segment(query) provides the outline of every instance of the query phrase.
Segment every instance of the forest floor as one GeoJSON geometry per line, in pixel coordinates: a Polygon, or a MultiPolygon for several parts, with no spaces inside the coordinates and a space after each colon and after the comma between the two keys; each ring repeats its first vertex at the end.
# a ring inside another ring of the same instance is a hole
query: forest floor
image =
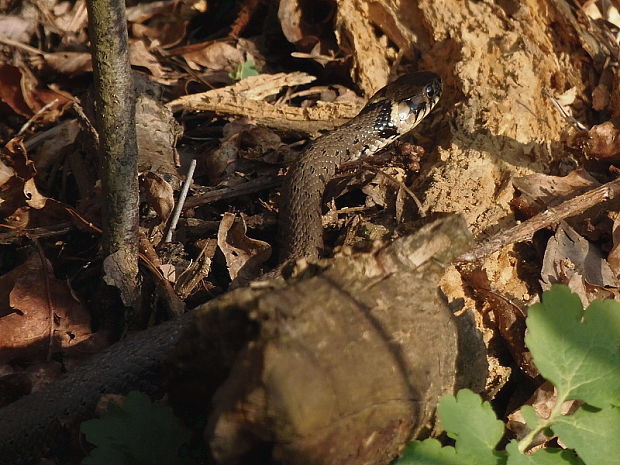
{"type": "MultiPolygon", "coordinates": [[[[405,72],[426,69],[442,75],[445,92],[439,105],[414,132],[366,165],[344,173],[328,190],[324,222],[327,249],[361,248],[405,234],[421,224],[421,214],[459,213],[464,217],[479,245],[500,237],[501,244],[449,266],[440,286],[455,313],[471,313],[487,347],[489,371],[484,392],[503,419],[526,402],[544,410],[554,391],[540,380],[524,343],[526,310],[554,283],[565,283],[587,304],[596,298],[619,298],[620,224],[615,201],[604,203],[605,191],[593,199],[579,196],[605,184],[617,195],[618,130],[614,125],[619,112],[615,30],[619,11],[588,1],[574,11],[535,2],[427,2],[304,1],[300,0],[223,2],[161,0],[157,2],[128,2],[129,56],[135,75],[141,202],[140,237],[145,280],[152,287],[152,311],[142,323],[150,324],[183,307],[192,308],[228,291],[230,284],[244,285],[275,265],[278,189],[287,166],[310,140],[355,116],[372,93],[405,72]],[[198,162],[179,223],[166,243],[170,216],[192,160],[198,162]],[[547,210],[549,217],[534,226],[526,221],[547,210]],[[522,221],[529,225],[518,231],[511,229],[522,221]]],[[[99,251],[101,199],[97,155],[92,140],[92,77],[85,2],[53,0],[35,3],[5,0],[0,8],[0,217],[0,398],[4,405],[47,384],[108,344],[90,310],[102,274],[99,251]]]]}

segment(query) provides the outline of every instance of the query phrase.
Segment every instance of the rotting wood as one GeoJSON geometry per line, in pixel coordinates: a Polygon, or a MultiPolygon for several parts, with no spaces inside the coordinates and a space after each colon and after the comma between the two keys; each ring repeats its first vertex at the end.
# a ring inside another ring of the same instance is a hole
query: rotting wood
{"type": "Polygon", "coordinates": [[[310,82],[315,78],[304,73],[293,73],[289,75],[281,73],[272,76],[268,76],[269,80],[263,75],[249,77],[232,86],[196,94],[186,95],[166,104],[174,113],[181,110],[190,111],[210,111],[220,114],[241,116],[251,118],[257,124],[285,131],[292,131],[305,134],[317,135],[322,130],[333,129],[355,116],[361,107],[351,104],[323,102],[319,102],[316,106],[303,108],[281,104],[277,105],[267,102],[261,99],[279,92],[283,86],[299,85],[310,82]]]}
{"type": "Polygon", "coordinates": [[[456,389],[457,325],[436,287],[446,264],[472,240],[462,219],[454,215],[431,223],[412,236],[402,238],[377,252],[336,258],[311,265],[302,275],[287,282],[280,280],[230,292],[175,320],[147,330],[114,345],[57,382],[0,410],[0,457],[13,465],[29,463],[54,446],[64,426],[62,418],[91,415],[98,398],[105,392],[125,393],[136,388],[151,392],[156,386],[158,368],[179,342],[173,366],[177,378],[198,380],[206,391],[218,389],[209,427],[218,433],[210,438],[215,452],[221,457],[242,452],[247,445],[240,436],[221,434],[227,425],[238,427],[237,431],[271,438],[275,442],[274,455],[292,464],[341,464],[345,453],[349,464],[384,464],[396,455],[404,442],[425,427],[441,394],[456,389]],[[255,397],[245,395],[253,389],[263,391],[270,414],[235,424],[235,406],[257,406],[255,397]],[[263,373],[257,364],[245,371],[245,362],[263,360],[263,373]],[[379,432],[372,447],[363,447],[368,438],[379,432]],[[329,309],[322,303],[330,299],[329,309]]]}
{"type": "Polygon", "coordinates": [[[469,244],[470,236],[461,217],[452,216],[437,221],[375,253],[347,256],[303,266],[299,277],[283,282],[260,283],[260,287],[238,289],[197,311],[196,322],[179,346],[176,366],[185,379],[210,380],[221,378],[223,360],[228,359],[230,374],[216,390],[206,433],[214,456],[219,463],[235,463],[256,444],[264,441],[273,445],[273,459],[279,463],[312,464],[384,464],[394,458],[407,440],[420,434],[428,425],[440,396],[456,388],[457,327],[437,288],[445,267],[457,253],[469,244]],[[370,447],[363,446],[370,436],[376,438],[370,447]],[[218,347],[218,356],[204,347],[218,347]]]}

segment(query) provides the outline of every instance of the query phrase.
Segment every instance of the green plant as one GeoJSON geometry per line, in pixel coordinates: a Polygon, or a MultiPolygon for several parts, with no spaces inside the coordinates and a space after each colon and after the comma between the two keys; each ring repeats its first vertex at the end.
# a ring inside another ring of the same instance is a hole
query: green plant
{"type": "Polygon", "coordinates": [[[531,406],[524,406],[521,410],[530,431],[521,441],[511,440],[503,450],[497,450],[497,445],[504,435],[504,424],[496,418],[489,403],[481,401],[479,396],[467,390],[459,391],[456,396],[445,396],[438,405],[438,417],[448,436],[455,440],[455,445],[443,447],[437,439],[414,441],[406,447],[396,465],[564,465],[569,464],[602,465],[620,464],[620,303],[610,300],[593,302],[585,312],[578,297],[565,286],[556,285],[543,294],[542,302],[531,307],[528,313],[526,342],[542,376],[553,383],[557,392],[557,401],[548,419],[539,418],[531,406]],[[541,449],[532,454],[525,454],[535,436],[542,432],[548,436],[555,434],[568,449],[552,448],[541,449]],[[563,401],[576,400],[584,403],[571,415],[562,415],[560,411],[563,401]]]}
{"type": "Polygon", "coordinates": [[[170,408],[158,406],[152,403],[148,396],[140,392],[132,391],[126,398],[122,406],[112,403],[106,412],[98,419],[89,420],[82,423],[81,430],[89,442],[97,446],[83,461],[83,465],[148,465],[153,464],[184,465],[192,462],[179,457],[178,451],[180,446],[186,443],[190,438],[190,431],[182,425],[170,408]]]}
{"type": "Polygon", "coordinates": [[[234,71],[228,74],[230,78],[236,81],[242,80],[250,76],[255,76],[259,74],[256,68],[253,60],[247,60],[246,62],[240,63],[236,66],[234,71]]]}

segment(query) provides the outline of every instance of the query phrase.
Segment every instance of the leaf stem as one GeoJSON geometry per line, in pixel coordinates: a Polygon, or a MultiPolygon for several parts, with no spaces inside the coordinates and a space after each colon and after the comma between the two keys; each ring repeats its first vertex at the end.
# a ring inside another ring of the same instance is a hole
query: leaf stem
{"type": "Polygon", "coordinates": [[[530,446],[536,436],[542,431],[550,426],[554,422],[557,417],[562,415],[562,406],[566,400],[566,396],[558,392],[556,403],[550,413],[549,417],[545,419],[540,417],[536,427],[531,429],[529,433],[520,440],[518,444],[518,451],[525,454],[525,452],[530,446]]]}

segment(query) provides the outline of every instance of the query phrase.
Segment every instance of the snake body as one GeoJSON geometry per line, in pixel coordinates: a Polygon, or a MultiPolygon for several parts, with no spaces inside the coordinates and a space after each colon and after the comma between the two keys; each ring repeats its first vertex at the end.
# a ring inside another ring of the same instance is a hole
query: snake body
{"type": "Polygon", "coordinates": [[[320,255],[323,247],[322,208],[322,198],[326,186],[341,165],[374,154],[415,127],[431,111],[441,97],[442,85],[439,76],[431,72],[419,72],[402,76],[377,92],[355,118],[331,132],[313,141],[288,172],[283,185],[280,209],[279,231],[280,257],[282,262],[303,257],[315,258],[320,255]]]}
{"type": "MultiPolygon", "coordinates": [[[[421,72],[401,77],[375,94],[357,117],[334,131],[312,142],[289,171],[283,188],[280,221],[280,240],[283,260],[305,257],[317,257],[322,248],[321,202],[325,187],[341,164],[373,154],[413,128],[431,111],[441,95],[441,80],[435,73],[421,72]]],[[[183,330],[191,324],[191,315],[185,315],[181,318],[149,329],[133,337],[115,344],[46,389],[28,396],[0,410],[0,465],[13,465],[29,463],[39,457],[46,447],[55,445],[55,439],[62,429],[62,418],[91,414],[101,394],[109,392],[127,392],[133,389],[149,390],[158,367],[170,353],[183,330]]]]}

